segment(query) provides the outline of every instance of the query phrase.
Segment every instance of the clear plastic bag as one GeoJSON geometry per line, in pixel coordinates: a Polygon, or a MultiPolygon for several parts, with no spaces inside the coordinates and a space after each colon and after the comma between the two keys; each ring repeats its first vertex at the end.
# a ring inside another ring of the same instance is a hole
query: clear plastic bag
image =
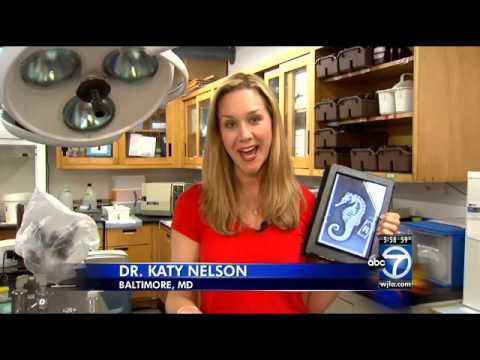
{"type": "Polygon", "coordinates": [[[25,209],[21,227],[17,233],[15,251],[19,255],[23,257],[26,268],[34,274],[45,274],[49,282],[57,283],[70,278],[74,275],[75,266],[83,261],[87,256],[89,250],[97,250],[100,242],[96,222],[87,215],[72,211],[52,195],[36,189],[30,201],[25,209]]]}

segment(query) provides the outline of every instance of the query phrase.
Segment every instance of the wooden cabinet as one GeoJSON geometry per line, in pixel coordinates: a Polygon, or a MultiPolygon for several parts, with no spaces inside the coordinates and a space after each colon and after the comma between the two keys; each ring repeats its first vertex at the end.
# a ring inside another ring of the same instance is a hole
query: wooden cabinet
{"type": "Polygon", "coordinates": [[[466,182],[468,170],[480,170],[480,144],[478,140],[480,132],[480,66],[480,47],[418,47],[415,54],[415,90],[418,94],[415,98],[414,133],[414,149],[415,147],[414,170],[415,180],[423,182],[466,182]]]}
{"type": "MultiPolygon", "coordinates": [[[[338,52],[342,48],[326,47],[307,47],[295,49],[252,68],[241,71],[256,74],[264,78],[276,96],[284,119],[285,132],[296,175],[323,176],[323,170],[315,168],[315,129],[323,127],[334,127],[338,129],[387,132],[389,136],[388,145],[406,145],[412,148],[412,171],[407,173],[375,172],[375,174],[393,179],[398,182],[466,182],[467,170],[480,170],[480,158],[476,155],[480,149],[478,140],[480,107],[478,87],[480,76],[480,47],[415,47],[412,55],[396,60],[324,79],[316,78],[315,60],[320,57],[338,52]],[[315,104],[322,99],[337,99],[341,97],[370,93],[390,88],[400,80],[400,74],[412,73],[414,80],[413,112],[353,119],[315,124],[315,104]]],[[[150,127],[134,131],[147,136],[155,136],[160,144],[158,155],[152,158],[128,157],[128,150],[131,133],[126,134],[117,142],[112,145],[112,154],[106,157],[68,157],[57,148],[57,167],[64,169],[112,169],[178,167],[200,169],[205,148],[208,116],[212,95],[224,79],[220,79],[168,104],[164,114],[153,115],[161,118],[165,116],[165,128],[153,131],[150,127]]]]}
{"type": "MultiPolygon", "coordinates": [[[[158,226],[158,224],[146,224],[139,228],[131,230],[123,229],[107,229],[106,234],[105,245],[107,249],[124,250],[128,255],[128,262],[153,262],[152,249],[154,231],[158,226]]],[[[155,291],[136,291],[132,293],[132,298],[135,303],[142,303],[150,302],[146,305],[152,306],[150,305],[156,306],[156,301],[158,297],[158,293],[155,291]]]]}
{"type": "MultiPolygon", "coordinates": [[[[106,248],[127,251],[129,262],[168,262],[171,260],[170,251],[170,243],[171,229],[165,226],[154,223],[152,224],[145,224],[141,227],[133,230],[121,229],[107,229],[106,234],[106,248]]],[[[164,303],[168,292],[150,291],[137,291],[132,293],[132,298],[137,306],[152,306],[156,307],[158,299],[164,303]]]]}
{"type": "Polygon", "coordinates": [[[16,237],[17,229],[9,229],[4,228],[0,229],[0,240],[4,240],[15,239],[16,237]]]}
{"type": "Polygon", "coordinates": [[[182,143],[182,123],[178,120],[183,114],[181,107],[183,104],[181,100],[177,99],[167,104],[166,108],[157,110],[151,117],[140,126],[122,135],[117,142],[113,143],[111,154],[103,156],[88,157],[85,153],[85,149],[75,148],[57,148],[57,167],[63,169],[100,169],[157,168],[168,167],[173,168],[181,166],[181,149],[179,145],[182,143]],[[137,156],[130,152],[130,144],[141,136],[155,138],[155,152],[153,157],[149,156],[137,156]]]}
{"type": "MultiPolygon", "coordinates": [[[[415,47],[413,55],[383,64],[322,80],[316,79],[315,93],[316,101],[326,98],[336,98],[390,88],[400,80],[400,75],[404,73],[412,73],[414,78],[413,101],[413,112],[334,122],[325,124],[340,129],[359,129],[371,131],[384,131],[389,133],[389,145],[406,145],[412,148],[412,171],[408,173],[375,173],[401,182],[465,182],[468,170],[480,169],[480,158],[476,155],[480,149],[477,139],[480,129],[478,118],[480,114],[480,104],[478,100],[478,86],[480,79],[480,68],[476,65],[480,60],[480,47],[415,47]]],[[[316,57],[328,54],[332,49],[316,49],[316,57]]],[[[324,170],[312,169],[312,175],[321,175],[324,170]]]]}

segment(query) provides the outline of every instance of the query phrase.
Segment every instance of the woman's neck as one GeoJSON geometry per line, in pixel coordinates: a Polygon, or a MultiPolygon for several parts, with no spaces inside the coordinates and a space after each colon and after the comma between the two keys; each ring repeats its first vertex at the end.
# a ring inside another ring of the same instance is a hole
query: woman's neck
{"type": "Polygon", "coordinates": [[[260,192],[261,178],[261,174],[257,174],[253,176],[249,176],[243,173],[237,172],[236,175],[240,199],[247,200],[245,201],[249,204],[258,200],[260,192]]]}

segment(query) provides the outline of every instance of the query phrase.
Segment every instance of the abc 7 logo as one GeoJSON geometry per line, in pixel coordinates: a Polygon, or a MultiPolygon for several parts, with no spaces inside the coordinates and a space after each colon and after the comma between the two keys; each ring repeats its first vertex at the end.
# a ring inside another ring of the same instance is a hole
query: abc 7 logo
{"type": "Polygon", "coordinates": [[[411,256],[409,252],[403,248],[398,246],[393,246],[385,249],[381,255],[373,255],[369,258],[368,262],[368,266],[375,270],[382,270],[384,274],[388,277],[392,279],[400,279],[406,275],[410,271],[412,267],[412,260],[411,256]]]}

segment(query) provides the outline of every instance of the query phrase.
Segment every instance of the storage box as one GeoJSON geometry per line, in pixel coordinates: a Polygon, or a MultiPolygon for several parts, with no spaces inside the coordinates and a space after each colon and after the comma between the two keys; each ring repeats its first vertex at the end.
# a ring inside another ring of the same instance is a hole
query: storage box
{"type": "Polygon", "coordinates": [[[344,73],[372,66],[373,64],[373,49],[364,47],[357,46],[340,51],[337,56],[339,73],[344,73]]]}
{"type": "Polygon", "coordinates": [[[388,172],[406,172],[408,173],[412,171],[412,153],[409,146],[401,146],[389,147],[383,146],[377,151],[378,157],[378,163],[379,171],[388,172]]]}
{"type": "Polygon", "coordinates": [[[317,148],[345,148],[360,147],[362,142],[362,136],[356,133],[353,133],[342,130],[338,130],[331,128],[324,128],[315,131],[315,144],[317,148]]]}
{"type": "Polygon", "coordinates": [[[339,119],[343,120],[364,117],[378,116],[378,102],[376,99],[362,98],[360,96],[342,97],[338,102],[338,109],[339,119]]]}
{"type": "Polygon", "coordinates": [[[452,225],[436,223],[431,221],[423,221],[414,223],[404,222],[403,227],[407,229],[413,236],[413,240],[414,252],[413,250],[415,268],[419,276],[436,284],[445,287],[459,288],[463,287],[464,260],[465,242],[465,229],[452,225]]]}
{"type": "Polygon", "coordinates": [[[385,63],[391,61],[391,52],[390,47],[375,47],[373,50],[373,65],[377,65],[385,63]]]}
{"type": "Polygon", "coordinates": [[[320,58],[316,60],[316,73],[318,78],[324,78],[336,75],[338,74],[338,66],[337,57],[333,54],[331,55],[325,56],[320,58]]]}
{"type": "Polygon", "coordinates": [[[324,99],[315,105],[315,113],[316,121],[336,121],[338,118],[338,112],[337,103],[333,100],[328,99],[324,99]]]}
{"type": "Polygon", "coordinates": [[[350,166],[350,153],[347,151],[341,151],[333,149],[317,149],[315,153],[315,168],[323,169],[330,165],[335,163],[341,165],[350,166]]]}
{"type": "Polygon", "coordinates": [[[378,159],[376,150],[370,147],[368,148],[356,148],[352,149],[350,153],[351,157],[351,167],[358,170],[365,171],[378,171],[378,159]]]}

